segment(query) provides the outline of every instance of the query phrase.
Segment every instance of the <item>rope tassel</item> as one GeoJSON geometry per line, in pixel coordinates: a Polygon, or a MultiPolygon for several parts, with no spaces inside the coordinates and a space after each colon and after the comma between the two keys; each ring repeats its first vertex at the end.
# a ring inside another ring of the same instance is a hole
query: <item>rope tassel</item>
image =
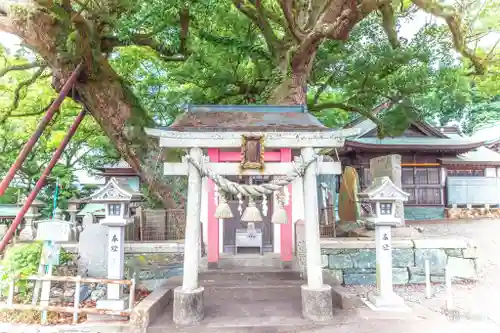
{"type": "Polygon", "coordinates": [[[262,221],[262,217],[261,213],[258,208],[257,208],[254,200],[252,196],[249,196],[249,199],[248,206],[243,213],[242,218],[241,216],[241,221],[248,222],[260,222],[262,221]]]}
{"type": "Polygon", "coordinates": [[[277,198],[277,209],[273,213],[271,221],[276,224],[287,224],[288,222],[288,218],[286,210],[284,208],[284,197],[283,193],[279,192],[278,192],[276,196],[277,198]]]}
{"type": "Polygon", "coordinates": [[[215,212],[214,217],[218,219],[226,219],[233,218],[233,214],[231,209],[228,203],[227,202],[226,195],[223,193],[221,193],[220,200],[215,212]]]}

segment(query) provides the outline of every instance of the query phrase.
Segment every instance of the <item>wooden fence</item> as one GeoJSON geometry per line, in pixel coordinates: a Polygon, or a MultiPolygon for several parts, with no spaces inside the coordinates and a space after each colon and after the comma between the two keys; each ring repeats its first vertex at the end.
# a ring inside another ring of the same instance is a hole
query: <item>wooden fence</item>
{"type": "Polygon", "coordinates": [[[28,310],[43,311],[60,312],[73,313],[73,323],[77,324],[80,313],[97,314],[102,314],[122,316],[130,316],[135,302],[136,281],[134,277],[132,280],[104,279],[88,278],[65,276],[31,276],[24,278],[18,277],[17,280],[43,281],[54,282],[75,282],[74,307],[54,306],[50,306],[47,300],[41,300],[41,304],[43,302],[48,303],[45,305],[37,305],[36,301],[31,304],[14,304],[15,279],[11,279],[9,283],[7,301],[6,303],[0,303],[0,309],[9,310],[28,310]],[[109,284],[130,285],[129,308],[123,311],[118,311],[110,309],[84,308],[80,307],[80,287],[82,283],[92,283],[109,284]]]}

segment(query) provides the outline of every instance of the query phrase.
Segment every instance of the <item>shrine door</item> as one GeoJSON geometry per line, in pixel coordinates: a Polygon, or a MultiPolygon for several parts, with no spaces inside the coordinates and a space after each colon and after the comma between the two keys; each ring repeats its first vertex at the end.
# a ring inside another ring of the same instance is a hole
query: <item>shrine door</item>
{"type": "MultiPolygon", "coordinates": [[[[223,251],[232,253],[234,252],[236,229],[246,229],[248,223],[241,221],[241,214],[238,208],[240,203],[236,195],[231,195],[227,198],[234,217],[231,219],[224,219],[222,229],[223,227],[223,251]]],[[[256,203],[257,208],[262,212],[262,222],[255,222],[255,229],[262,229],[263,247],[263,252],[273,252],[273,229],[274,225],[271,222],[271,218],[273,210],[273,195],[267,195],[267,214],[264,215],[262,198],[257,198],[256,203]]],[[[271,176],[235,176],[233,177],[226,177],[231,180],[243,184],[252,184],[256,185],[269,182],[272,180],[271,176]]],[[[259,248],[249,248],[247,249],[238,249],[238,253],[259,253],[259,248]]],[[[248,203],[248,198],[243,197],[242,211],[243,213],[248,203]]]]}

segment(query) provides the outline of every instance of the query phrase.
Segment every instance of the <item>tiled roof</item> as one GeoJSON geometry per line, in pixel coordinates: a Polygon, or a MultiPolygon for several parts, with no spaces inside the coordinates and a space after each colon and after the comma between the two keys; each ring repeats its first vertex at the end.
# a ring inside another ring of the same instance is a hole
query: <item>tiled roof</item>
{"type": "Polygon", "coordinates": [[[20,210],[21,208],[21,206],[13,204],[0,204],[0,217],[15,217],[20,210]]]}
{"type": "Polygon", "coordinates": [[[417,149],[420,151],[466,151],[477,148],[483,145],[484,141],[474,141],[468,138],[454,138],[418,137],[408,137],[386,138],[381,139],[370,137],[366,138],[346,139],[345,143],[346,147],[368,149],[399,149],[403,150],[408,149],[417,149]]]}
{"type": "Polygon", "coordinates": [[[216,105],[212,106],[190,106],[187,111],[179,116],[169,128],[170,130],[181,131],[291,131],[326,131],[330,130],[301,106],[245,106],[216,105]]]}
{"type": "Polygon", "coordinates": [[[84,208],[77,213],[77,216],[84,216],[89,213],[94,215],[97,216],[105,216],[105,204],[89,203],[87,204],[86,204],[84,208]]]}
{"type": "Polygon", "coordinates": [[[500,165],[500,154],[493,150],[485,147],[479,147],[479,148],[457,156],[455,157],[444,157],[440,158],[443,164],[473,164],[496,165],[500,165]]]}

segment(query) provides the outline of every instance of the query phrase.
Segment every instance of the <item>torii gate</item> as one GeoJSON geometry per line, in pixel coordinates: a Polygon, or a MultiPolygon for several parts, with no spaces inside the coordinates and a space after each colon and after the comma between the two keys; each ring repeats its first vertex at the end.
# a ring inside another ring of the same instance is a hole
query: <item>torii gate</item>
{"type": "MultiPolygon", "coordinates": [[[[343,146],[345,137],[357,134],[357,130],[351,129],[338,131],[290,132],[179,132],[171,130],[147,129],[147,134],[159,138],[161,147],[188,149],[189,154],[181,163],[164,163],[164,175],[187,175],[189,179],[187,205],[184,254],[184,271],[182,287],[176,288],[174,294],[174,321],[178,324],[192,324],[200,321],[203,317],[203,288],[198,282],[200,255],[200,220],[202,209],[212,215],[215,209],[204,209],[210,200],[203,194],[207,191],[202,191],[202,177],[209,175],[209,195],[213,193],[213,173],[220,176],[237,175],[267,175],[280,176],[290,173],[297,166],[292,161],[292,151],[300,150],[300,158],[296,161],[309,161],[302,174],[289,185],[289,192],[293,192],[294,204],[303,207],[302,213],[292,217],[291,201],[287,210],[288,224],[280,226],[291,236],[281,246],[282,260],[284,251],[288,248],[291,256],[292,238],[292,222],[300,218],[305,220],[306,245],[307,251],[307,284],[302,286],[303,316],[313,320],[326,320],[332,317],[331,287],[323,284],[321,261],[317,183],[317,174],[341,174],[341,162],[324,162],[316,155],[315,148],[339,148],[343,146]],[[242,169],[239,161],[226,162],[219,157],[236,153],[241,157],[242,137],[250,135],[260,136],[265,144],[266,148],[280,149],[281,161],[267,163],[266,159],[273,160],[271,152],[264,154],[265,168],[258,170],[242,169]],[[208,152],[208,156],[204,156],[203,148],[208,152]]],[[[208,259],[218,260],[219,248],[218,230],[220,221],[210,215],[208,219],[208,259]]]]}

